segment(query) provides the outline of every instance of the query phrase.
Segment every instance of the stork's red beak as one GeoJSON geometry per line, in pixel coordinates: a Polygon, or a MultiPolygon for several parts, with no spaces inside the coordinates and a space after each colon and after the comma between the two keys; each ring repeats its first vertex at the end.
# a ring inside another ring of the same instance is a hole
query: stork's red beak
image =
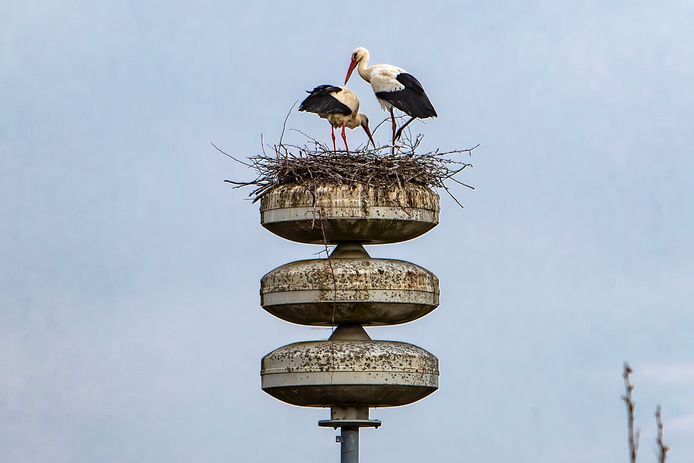
{"type": "Polygon", "coordinates": [[[374,140],[373,139],[372,134],[368,125],[369,124],[362,124],[363,129],[364,129],[367,134],[369,139],[374,147],[374,149],[376,149],[376,145],[374,140]]]}
{"type": "Polygon", "coordinates": [[[345,80],[344,84],[347,84],[348,80],[349,80],[352,73],[356,67],[358,63],[358,61],[354,60],[352,60],[349,67],[345,80]]]}

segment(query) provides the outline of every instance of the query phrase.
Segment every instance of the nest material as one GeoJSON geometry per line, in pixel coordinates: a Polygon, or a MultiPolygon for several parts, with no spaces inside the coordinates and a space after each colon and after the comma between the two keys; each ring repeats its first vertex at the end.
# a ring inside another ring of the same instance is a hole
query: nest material
{"type": "Polygon", "coordinates": [[[451,193],[447,184],[449,180],[468,188],[472,187],[453,177],[472,165],[452,157],[456,155],[469,154],[477,147],[442,152],[438,150],[419,154],[417,150],[422,139],[421,135],[412,140],[407,139],[398,152],[392,153],[390,145],[371,150],[359,149],[355,152],[338,151],[334,152],[324,145],[314,141],[312,146],[301,146],[281,144],[272,146],[272,154],[263,153],[249,157],[246,163],[226,153],[213,144],[215,148],[227,156],[255,171],[256,177],[253,181],[244,182],[224,180],[237,188],[255,187],[249,195],[255,203],[273,188],[280,185],[293,184],[303,185],[311,191],[319,184],[330,183],[342,185],[359,185],[386,188],[411,184],[434,188],[442,188],[462,207],[460,203],[451,193]]]}

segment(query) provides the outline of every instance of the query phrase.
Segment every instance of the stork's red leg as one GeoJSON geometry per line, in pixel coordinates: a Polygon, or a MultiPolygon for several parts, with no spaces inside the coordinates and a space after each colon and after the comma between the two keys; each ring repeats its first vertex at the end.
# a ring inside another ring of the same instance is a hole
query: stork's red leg
{"type": "Polygon", "coordinates": [[[345,130],[345,126],[343,122],[341,133],[345,146],[347,154],[347,155],[351,154],[349,152],[349,148],[347,142],[347,140],[345,130]]]}
{"type": "Polygon", "coordinates": [[[396,134],[396,123],[394,115],[393,108],[391,107],[389,111],[390,111],[391,118],[392,122],[392,148],[391,152],[394,154],[395,150],[396,134]]]}
{"type": "Polygon", "coordinates": [[[334,127],[331,124],[331,134],[333,146],[334,153],[336,153],[336,139],[334,127]]]}

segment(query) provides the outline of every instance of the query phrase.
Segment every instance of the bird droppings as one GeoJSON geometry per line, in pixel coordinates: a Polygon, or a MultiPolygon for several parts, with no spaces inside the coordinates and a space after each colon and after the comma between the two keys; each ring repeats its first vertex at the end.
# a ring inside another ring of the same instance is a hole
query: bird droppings
{"type": "Polygon", "coordinates": [[[393,324],[408,322],[427,314],[439,305],[439,280],[434,274],[419,266],[405,261],[388,259],[374,259],[368,258],[338,258],[306,260],[289,263],[274,269],[261,279],[261,304],[265,310],[283,319],[296,323],[315,325],[328,325],[336,323],[393,324]]]}
{"type": "Polygon", "coordinates": [[[438,388],[438,359],[427,351],[411,344],[391,341],[315,341],[291,344],[280,348],[263,357],[261,371],[263,390],[280,399],[297,405],[320,406],[350,403],[367,404],[374,406],[388,406],[403,405],[421,399],[438,388]]]}
{"type": "Polygon", "coordinates": [[[411,344],[392,341],[314,341],[296,343],[281,347],[265,356],[262,362],[262,367],[263,374],[272,374],[278,370],[287,372],[326,371],[344,371],[361,372],[365,371],[403,373],[421,373],[438,374],[438,361],[435,356],[423,349],[411,344]]]}
{"type": "Polygon", "coordinates": [[[283,265],[266,274],[261,280],[261,292],[265,294],[277,292],[318,290],[322,292],[321,296],[332,301],[335,297],[333,291],[342,291],[353,292],[356,299],[363,300],[365,296],[359,296],[360,292],[372,290],[389,291],[413,291],[439,295],[439,280],[434,274],[419,266],[402,260],[361,258],[341,259],[331,259],[317,259],[297,261],[283,265]]]}
{"type": "Polygon", "coordinates": [[[261,202],[261,224],[270,231],[291,240],[317,244],[344,241],[358,241],[366,243],[387,243],[415,238],[435,227],[439,220],[439,196],[426,186],[411,184],[387,188],[374,186],[323,183],[319,185],[293,184],[279,186],[266,193],[261,202]]]}

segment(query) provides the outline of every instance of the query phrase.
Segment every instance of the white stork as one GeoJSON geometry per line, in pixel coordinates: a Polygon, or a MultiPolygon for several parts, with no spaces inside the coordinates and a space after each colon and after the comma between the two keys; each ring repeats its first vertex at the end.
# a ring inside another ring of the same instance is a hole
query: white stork
{"type": "Polygon", "coordinates": [[[387,64],[378,64],[367,67],[369,59],[369,53],[367,49],[360,47],[354,50],[351,57],[351,62],[344,82],[347,83],[352,73],[357,66],[359,75],[370,84],[382,108],[390,113],[392,122],[393,146],[405,127],[417,118],[437,117],[437,113],[425,92],[421,84],[415,77],[398,67],[387,64]],[[396,123],[393,108],[397,108],[411,117],[405,124],[400,127],[396,134],[396,123]]]}
{"type": "Polygon", "coordinates": [[[359,126],[363,127],[367,134],[371,143],[375,146],[369,126],[369,121],[366,115],[358,112],[359,106],[359,101],[357,97],[351,90],[346,87],[340,87],[329,85],[321,85],[308,92],[309,96],[300,104],[299,111],[312,112],[325,119],[331,124],[332,129],[331,133],[334,151],[336,151],[335,138],[335,128],[342,128],[341,133],[347,153],[350,154],[345,132],[345,128],[353,129],[359,126]]]}

